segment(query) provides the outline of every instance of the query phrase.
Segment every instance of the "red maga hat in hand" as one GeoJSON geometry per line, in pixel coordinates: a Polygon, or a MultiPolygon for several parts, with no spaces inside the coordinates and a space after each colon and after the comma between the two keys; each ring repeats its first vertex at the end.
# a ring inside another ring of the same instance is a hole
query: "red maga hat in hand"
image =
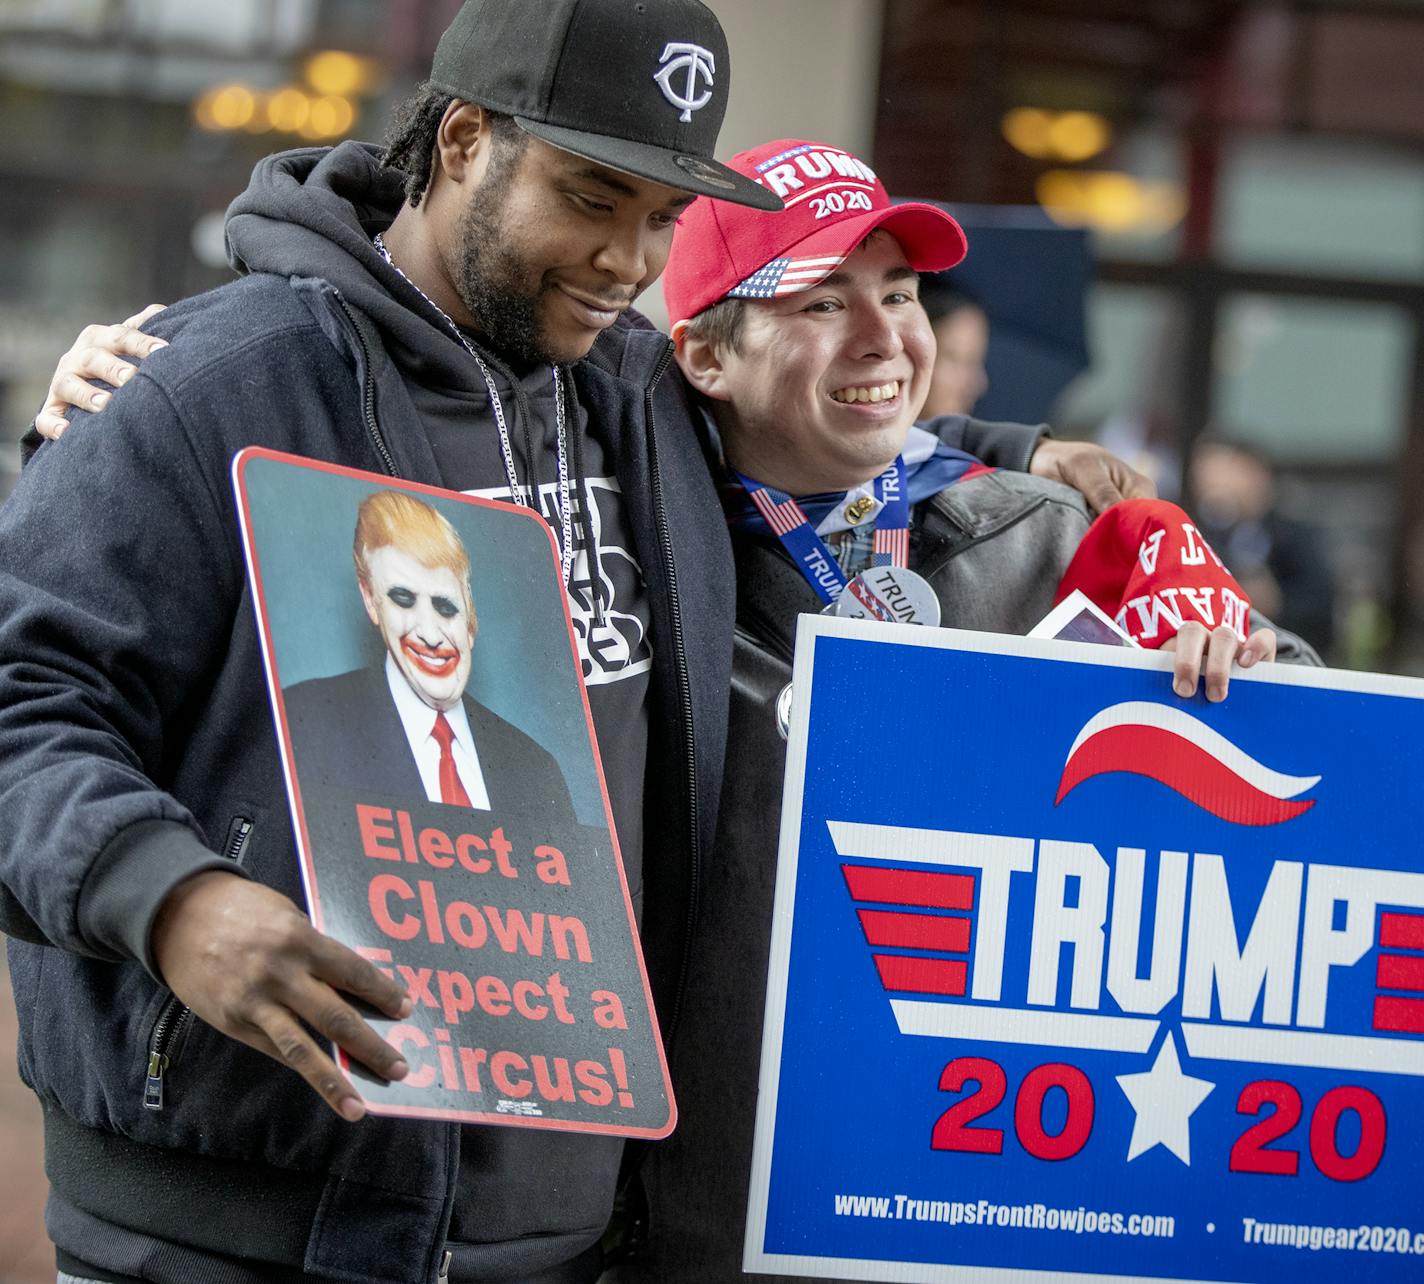
{"type": "Polygon", "coordinates": [[[1244,641],[1249,634],[1249,598],[1203,538],[1186,512],[1176,505],[1162,500],[1129,500],[1112,505],[1099,516],[1081,542],[1060,583],[1055,603],[1079,589],[1146,649],[1160,648],[1186,622],[1199,622],[1210,630],[1225,624],[1244,641]]]}

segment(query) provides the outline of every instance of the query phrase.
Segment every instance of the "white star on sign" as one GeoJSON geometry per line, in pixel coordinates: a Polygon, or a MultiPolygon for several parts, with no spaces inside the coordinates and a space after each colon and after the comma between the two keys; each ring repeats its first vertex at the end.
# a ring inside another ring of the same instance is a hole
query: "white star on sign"
{"type": "Polygon", "coordinates": [[[1215,1087],[1211,1082],[1182,1074],[1173,1035],[1169,1031],[1149,1072],[1119,1075],[1117,1081],[1134,1109],[1136,1116],[1127,1156],[1129,1162],[1160,1143],[1186,1165],[1190,1167],[1190,1117],[1215,1087]]]}

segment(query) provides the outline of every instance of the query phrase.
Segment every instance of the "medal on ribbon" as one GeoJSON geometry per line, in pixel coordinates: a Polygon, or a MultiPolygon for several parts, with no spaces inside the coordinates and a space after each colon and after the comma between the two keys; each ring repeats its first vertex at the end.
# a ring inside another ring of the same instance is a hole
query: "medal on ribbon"
{"type": "Polygon", "coordinates": [[[880,506],[874,531],[872,567],[850,579],[792,496],[739,474],[736,475],[764,520],[780,541],[797,568],[825,604],[823,613],[845,617],[936,626],[940,623],[940,604],[929,582],[908,568],[910,507],[903,459],[898,457],[874,482],[874,494],[880,506]]]}

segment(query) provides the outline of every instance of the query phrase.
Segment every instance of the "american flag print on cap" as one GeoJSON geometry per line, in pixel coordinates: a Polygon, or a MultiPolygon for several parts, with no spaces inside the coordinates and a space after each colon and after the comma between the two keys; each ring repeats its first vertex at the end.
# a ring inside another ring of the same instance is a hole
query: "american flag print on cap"
{"type": "Polygon", "coordinates": [[[962,229],[948,213],[928,203],[894,203],[872,168],[841,147],[802,140],[779,140],[733,157],[728,166],[785,203],[784,211],[764,212],[700,197],[679,217],[663,281],[664,295],[674,335],[695,316],[722,299],[771,300],[814,287],[835,271],[873,232],[882,231],[897,240],[909,266],[917,271],[939,271],[956,265],[968,249],[962,229]]]}
{"type": "Polygon", "coordinates": [[[835,270],[844,261],[845,255],[804,259],[780,258],[771,261],[728,292],[727,297],[759,299],[773,298],[796,293],[811,287],[835,270]]]}

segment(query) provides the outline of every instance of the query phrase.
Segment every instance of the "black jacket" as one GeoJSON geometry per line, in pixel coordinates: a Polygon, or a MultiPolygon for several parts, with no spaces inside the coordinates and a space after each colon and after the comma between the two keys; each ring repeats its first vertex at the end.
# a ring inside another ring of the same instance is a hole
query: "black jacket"
{"type": "MultiPolygon", "coordinates": [[[[400,202],[398,176],[378,171],[360,146],[266,161],[229,220],[231,246],[250,276],[168,310],[151,329],[171,341],[115,397],[101,424],[78,416],[63,440],[39,450],[0,515],[0,877],[50,946],[13,942],[10,967],[21,1014],[21,1072],[45,1101],[54,1190],[63,1202],[102,1220],[179,1243],[361,1279],[420,1282],[436,1275],[450,1214],[461,1130],[455,1125],[376,1119],[346,1126],[286,1070],[195,1021],[168,1069],[163,1110],[145,1109],[148,1057],[170,997],[154,978],[147,936],[158,905],[180,878],[227,862],[217,849],[240,832],[243,870],[303,903],[228,472],[236,451],[255,444],[436,485],[441,481],[404,379],[460,388],[473,373],[453,338],[442,338],[368,244],[400,202]],[[175,1205],[144,1179],[162,1165],[184,1197],[175,1205]],[[245,1231],[234,1225],[241,1208],[268,1210],[245,1231]]],[[[649,966],[664,1014],[672,1012],[698,869],[710,846],[724,743],[731,646],[732,568],[722,517],[665,338],[627,321],[574,371],[578,395],[609,441],[650,595],[655,637],[648,786],[646,911],[649,966]]],[[[526,1232],[558,1231],[526,1206],[526,1232]]]]}
{"type": "MultiPolygon", "coordinates": [[[[154,977],[148,936],[158,906],[178,880],[238,856],[245,873],[303,902],[229,476],[233,454],[253,444],[435,485],[441,480],[405,380],[474,394],[470,363],[427,307],[375,254],[368,237],[389,222],[401,199],[399,175],[376,167],[371,148],[348,144],[266,159],[229,214],[229,245],[246,278],[169,309],[148,328],[173,343],[147,360],[97,423],[79,414],[61,441],[39,449],[0,514],[0,879],[12,898],[6,919],[45,943],[11,942],[11,972],[21,1019],[19,1065],[45,1106],[53,1233],[96,1222],[168,1241],[341,1278],[411,1284],[435,1278],[451,1213],[461,1134],[457,1125],[373,1118],[352,1129],[288,1072],[200,1022],[173,1021],[172,997],[154,977]],[[145,1108],[150,1053],[174,1033],[162,1110],[145,1108]]],[[[573,371],[578,394],[614,462],[650,598],[654,639],[646,797],[644,949],[665,1035],[675,1037],[687,949],[712,851],[724,751],[733,636],[733,564],[721,509],[669,343],[644,323],[626,318],[573,371]]],[[[558,1199],[502,1207],[490,1237],[563,1233],[539,1220],[558,1199]]],[[[1010,436],[1001,463],[1025,460],[1037,434],[1010,436]]],[[[611,1175],[589,1204],[611,1199],[611,1175]]],[[[987,437],[964,444],[992,456],[987,437]]],[[[575,1253],[602,1224],[584,1227],[575,1253]]]]}

